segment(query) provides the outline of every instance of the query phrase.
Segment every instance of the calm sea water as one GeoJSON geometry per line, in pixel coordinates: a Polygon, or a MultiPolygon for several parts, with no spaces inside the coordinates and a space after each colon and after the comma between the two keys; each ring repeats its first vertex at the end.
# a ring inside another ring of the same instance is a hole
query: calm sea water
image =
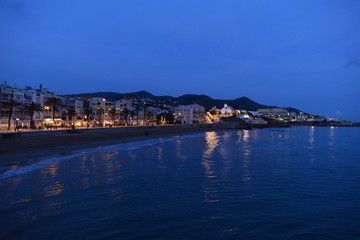
{"type": "Polygon", "coordinates": [[[47,160],[9,171],[0,175],[0,239],[194,239],[360,239],[360,128],[322,128],[299,127],[295,128],[209,132],[188,136],[169,137],[88,150],[69,156],[47,160]]]}

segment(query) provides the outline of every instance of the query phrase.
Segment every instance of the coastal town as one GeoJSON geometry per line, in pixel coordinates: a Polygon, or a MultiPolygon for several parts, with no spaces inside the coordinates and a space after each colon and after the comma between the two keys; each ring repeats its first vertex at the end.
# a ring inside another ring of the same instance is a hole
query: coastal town
{"type": "Polygon", "coordinates": [[[313,115],[302,112],[290,112],[286,109],[280,108],[273,108],[259,109],[255,111],[247,109],[238,109],[227,104],[207,108],[195,102],[188,105],[164,104],[149,98],[142,98],[129,97],[111,101],[103,97],[59,95],[45,88],[41,85],[36,88],[27,86],[23,88],[15,87],[5,82],[0,84],[0,131],[53,130],[64,128],[86,128],[132,126],[149,126],[175,124],[185,124],[218,123],[225,122],[238,123],[244,126],[259,127],[275,123],[280,125],[351,126],[351,121],[337,120],[321,116],[313,115]]]}

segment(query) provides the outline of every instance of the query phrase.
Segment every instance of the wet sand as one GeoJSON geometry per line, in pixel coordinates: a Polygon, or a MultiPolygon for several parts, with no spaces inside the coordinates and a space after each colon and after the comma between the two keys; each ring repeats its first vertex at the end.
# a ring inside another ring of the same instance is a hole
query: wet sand
{"type": "Polygon", "coordinates": [[[171,136],[216,130],[221,128],[214,124],[213,125],[205,124],[203,125],[177,125],[173,126],[135,127],[108,128],[106,129],[87,129],[79,130],[79,133],[66,133],[57,135],[43,136],[17,137],[19,138],[0,139],[0,166],[23,165],[30,164],[29,160],[35,161],[40,158],[61,155],[66,155],[73,151],[78,150],[127,142],[142,140],[162,136],[171,136]]]}

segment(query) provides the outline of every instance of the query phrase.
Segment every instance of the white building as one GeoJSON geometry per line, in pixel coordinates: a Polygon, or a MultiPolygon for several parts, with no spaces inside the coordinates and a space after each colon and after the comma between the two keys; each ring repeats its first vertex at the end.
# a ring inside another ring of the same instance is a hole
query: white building
{"type": "MultiPolygon", "coordinates": [[[[8,126],[8,122],[9,116],[11,109],[7,106],[8,102],[13,101],[15,101],[19,103],[19,104],[23,104],[25,100],[23,90],[18,88],[9,86],[6,82],[2,84],[0,84],[0,128],[5,128],[8,126]]],[[[12,110],[12,116],[10,120],[11,127],[17,124],[22,117],[22,113],[21,108],[15,106],[12,110]]]]}
{"type": "Polygon", "coordinates": [[[175,108],[174,114],[176,123],[177,122],[181,122],[179,123],[184,124],[201,123],[205,121],[205,109],[203,106],[196,104],[192,104],[194,105],[181,105],[175,108]]]}
{"type": "Polygon", "coordinates": [[[224,107],[220,109],[220,114],[221,112],[222,117],[228,117],[233,115],[234,109],[226,104],[224,104],[224,107]]]}

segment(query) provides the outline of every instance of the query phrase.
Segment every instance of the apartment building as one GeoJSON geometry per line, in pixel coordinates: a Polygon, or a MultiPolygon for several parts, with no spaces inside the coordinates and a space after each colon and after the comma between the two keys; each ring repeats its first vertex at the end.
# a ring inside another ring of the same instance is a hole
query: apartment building
{"type": "Polygon", "coordinates": [[[194,105],[180,105],[176,107],[174,112],[175,122],[180,122],[178,123],[184,124],[201,123],[205,121],[205,109],[203,106],[196,104],[192,104],[194,105]]]}

